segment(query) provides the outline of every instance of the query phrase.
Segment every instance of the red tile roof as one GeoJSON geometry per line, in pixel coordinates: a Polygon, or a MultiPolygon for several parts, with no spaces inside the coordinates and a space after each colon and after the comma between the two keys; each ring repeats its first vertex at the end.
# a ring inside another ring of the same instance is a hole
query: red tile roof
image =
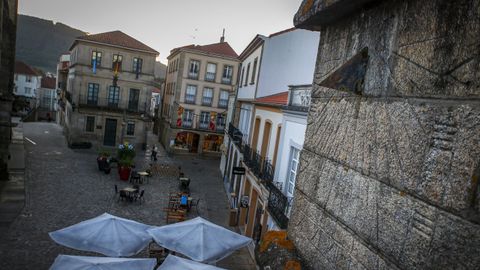
{"type": "Polygon", "coordinates": [[[176,48],[172,50],[171,51],[171,55],[182,49],[186,49],[196,51],[225,56],[233,58],[237,58],[238,56],[236,52],[233,49],[228,43],[229,42],[219,42],[221,43],[217,43],[206,45],[195,45],[193,44],[181,47],[176,48]]]}
{"type": "Polygon", "coordinates": [[[288,103],[288,91],[287,91],[276,94],[259,98],[258,97],[255,101],[255,103],[263,104],[278,105],[287,105],[288,103]]]}
{"type": "Polygon", "coordinates": [[[33,68],[21,61],[16,61],[15,64],[15,69],[14,73],[19,74],[29,75],[36,76],[40,76],[33,68]]]}
{"type": "Polygon", "coordinates": [[[112,45],[131,49],[144,51],[152,53],[159,54],[157,51],[141,42],[126,34],[122,32],[117,30],[117,31],[108,32],[91,35],[87,35],[83,36],[77,38],[77,40],[88,41],[99,43],[102,43],[108,45],[112,45]]]}
{"type": "Polygon", "coordinates": [[[51,77],[42,77],[41,82],[41,87],[44,88],[51,89],[55,89],[56,87],[56,79],[51,77]]]}

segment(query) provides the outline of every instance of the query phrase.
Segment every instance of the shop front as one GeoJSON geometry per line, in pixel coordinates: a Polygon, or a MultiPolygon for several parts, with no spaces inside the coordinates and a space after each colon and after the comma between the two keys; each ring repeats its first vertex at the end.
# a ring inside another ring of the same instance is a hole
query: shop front
{"type": "Polygon", "coordinates": [[[200,139],[200,135],[196,133],[184,131],[182,132],[178,132],[176,135],[174,142],[174,148],[177,150],[182,150],[191,153],[197,153],[200,139]]]}
{"type": "Polygon", "coordinates": [[[211,134],[207,134],[204,136],[203,149],[202,147],[203,152],[211,152],[220,153],[221,149],[221,146],[223,143],[224,136],[223,135],[211,134]]]}

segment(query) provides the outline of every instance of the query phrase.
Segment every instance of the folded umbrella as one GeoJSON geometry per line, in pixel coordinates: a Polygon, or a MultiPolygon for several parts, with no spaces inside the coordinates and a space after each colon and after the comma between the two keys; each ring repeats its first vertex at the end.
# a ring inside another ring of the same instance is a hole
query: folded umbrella
{"type": "Polygon", "coordinates": [[[125,257],[132,256],[138,253],[146,247],[153,238],[147,232],[152,226],[147,225],[130,220],[118,217],[105,213],[95,218],[87,220],[63,229],[49,233],[50,237],[59,244],[79,250],[96,252],[113,257],[125,257]]]}
{"type": "Polygon", "coordinates": [[[78,256],[58,255],[53,264],[50,268],[50,270],[100,270],[98,269],[107,270],[153,270],[157,263],[156,259],[144,259],[122,258],[96,257],[78,256]]]}
{"type": "Polygon", "coordinates": [[[213,263],[222,259],[234,252],[234,251],[251,243],[252,239],[231,231],[208,221],[202,218],[198,217],[191,220],[149,229],[148,232],[153,238],[157,244],[170,250],[183,254],[196,261],[201,262],[213,263]]]}
{"type": "Polygon", "coordinates": [[[185,270],[226,270],[223,268],[219,268],[214,266],[201,263],[182,258],[173,255],[169,255],[157,270],[180,270],[178,269],[185,270]]]}

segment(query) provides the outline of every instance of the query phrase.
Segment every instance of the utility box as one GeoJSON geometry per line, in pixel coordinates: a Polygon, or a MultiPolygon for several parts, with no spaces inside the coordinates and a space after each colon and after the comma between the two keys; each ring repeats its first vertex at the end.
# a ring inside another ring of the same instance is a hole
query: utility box
{"type": "Polygon", "coordinates": [[[237,224],[237,210],[236,208],[232,208],[231,210],[230,208],[229,219],[229,226],[236,226],[237,224]]]}

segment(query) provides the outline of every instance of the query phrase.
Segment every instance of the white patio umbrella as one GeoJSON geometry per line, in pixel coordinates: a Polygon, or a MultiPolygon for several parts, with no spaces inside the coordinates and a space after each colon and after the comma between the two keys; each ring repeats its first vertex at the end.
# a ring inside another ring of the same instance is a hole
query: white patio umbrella
{"type": "Polygon", "coordinates": [[[191,220],[149,229],[148,232],[159,245],[179,253],[183,254],[196,261],[200,262],[213,263],[226,257],[238,249],[251,243],[252,239],[233,232],[199,217],[191,220]]]}
{"type": "Polygon", "coordinates": [[[178,257],[173,255],[168,255],[168,256],[157,270],[180,270],[178,269],[185,270],[227,270],[223,268],[219,268],[214,266],[201,263],[178,257]]]}
{"type": "Polygon", "coordinates": [[[53,264],[50,268],[50,270],[120,270],[153,270],[157,262],[155,258],[149,259],[118,258],[100,257],[74,256],[62,255],[58,255],[53,264]]]}
{"type": "Polygon", "coordinates": [[[147,225],[130,220],[114,216],[107,213],[105,213],[95,218],[90,219],[63,229],[49,233],[50,237],[59,244],[79,250],[96,252],[113,257],[126,257],[134,255],[138,253],[148,245],[152,238],[147,232],[152,226],[147,225]]]}

